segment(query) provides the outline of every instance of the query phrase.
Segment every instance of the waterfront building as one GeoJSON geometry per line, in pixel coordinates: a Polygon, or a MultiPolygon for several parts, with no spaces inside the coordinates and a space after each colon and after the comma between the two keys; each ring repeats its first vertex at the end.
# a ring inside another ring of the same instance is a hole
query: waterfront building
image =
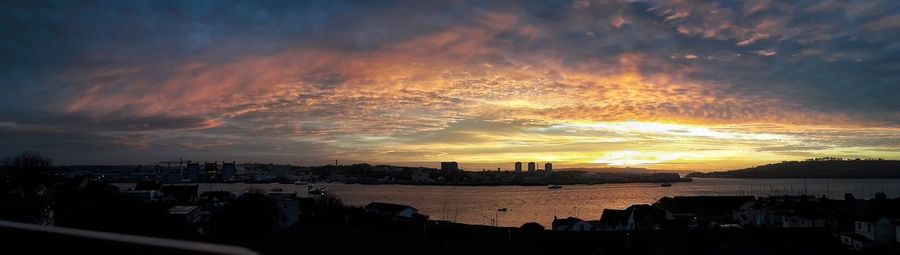
{"type": "Polygon", "coordinates": [[[183,169],[182,174],[182,178],[186,180],[193,181],[197,181],[199,180],[200,170],[199,162],[188,162],[186,167],[183,169]]]}
{"type": "Polygon", "coordinates": [[[522,171],[522,162],[515,162],[515,169],[514,167],[515,171],[513,171],[517,174],[521,173],[522,171]]]}
{"type": "Polygon", "coordinates": [[[677,182],[681,180],[680,175],[676,173],[655,173],[651,175],[651,182],[677,182]]]}
{"type": "Polygon", "coordinates": [[[207,162],[204,162],[204,169],[201,177],[204,177],[206,181],[210,181],[215,180],[215,179],[219,172],[218,167],[217,161],[215,161],[211,163],[207,162]]]}
{"type": "Polygon", "coordinates": [[[531,173],[535,173],[536,171],[536,163],[534,162],[529,162],[528,165],[528,172],[531,173]]]}
{"type": "Polygon", "coordinates": [[[430,182],[432,181],[430,177],[428,172],[416,172],[411,175],[411,181],[415,183],[423,183],[430,182]]]}
{"type": "Polygon", "coordinates": [[[553,173],[552,172],[552,164],[548,162],[546,163],[545,164],[544,169],[547,174],[553,173]]]}
{"type": "Polygon", "coordinates": [[[459,171],[458,164],[457,162],[441,162],[441,170],[444,171],[459,171]]]}
{"type": "Polygon", "coordinates": [[[234,180],[237,169],[236,168],[236,163],[234,160],[232,163],[228,163],[223,161],[223,163],[221,171],[222,175],[221,176],[223,181],[232,181],[234,180]]]}

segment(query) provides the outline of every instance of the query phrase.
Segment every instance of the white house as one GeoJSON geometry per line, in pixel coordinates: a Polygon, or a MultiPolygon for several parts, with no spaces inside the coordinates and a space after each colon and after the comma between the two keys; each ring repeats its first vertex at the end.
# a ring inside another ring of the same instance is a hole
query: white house
{"type": "Polygon", "coordinates": [[[594,230],[594,226],[588,222],[574,217],[568,217],[563,219],[559,219],[555,217],[552,223],[552,231],[590,231],[594,230]]]}
{"type": "Polygon", "coordinates": [[[861,219],[854,221],[854,231],[850,233],[844,233],[840,235],[842,243],[849,246],[854,249],[860,249],[866,246],[877,245],[883,245],[899,241],[897,238],[898,229],[893,220],[891,220],[886,217],[871,217],[873,218],[861,219]]]}
{"type": "Polygon", "coordinates": [[[896,241],[896,228],[893,221],[885,217],[881,217],[874,220],[858,220],[854,222],[855,232],[877,243],[887,243],[896,241]]]}

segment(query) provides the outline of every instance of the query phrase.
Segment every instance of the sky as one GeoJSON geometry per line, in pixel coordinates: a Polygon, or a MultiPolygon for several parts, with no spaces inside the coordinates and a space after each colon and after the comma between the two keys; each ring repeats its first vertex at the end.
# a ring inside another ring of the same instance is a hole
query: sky
{"type": "Polygon", "coordinates": [[[555,167],[639,167],[680,170],[725,170],[781,161],[820,157],[900,159],[900,0],[735,1],[335,1],[10,1],[0,2],[0,156],[37,150],[53,158],[55,164],[149,164],[179,158],[203,161],[269,162],[308,165],[363,162],[434,166],[441,161],[457,161],[466,169],[510,169],[515,161],[553,162],[555,167]]]}

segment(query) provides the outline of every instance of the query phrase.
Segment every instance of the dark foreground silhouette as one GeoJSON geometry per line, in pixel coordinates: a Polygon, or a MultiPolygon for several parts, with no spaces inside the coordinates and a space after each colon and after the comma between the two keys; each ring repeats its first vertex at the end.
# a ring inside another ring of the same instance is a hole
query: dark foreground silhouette
{"type": "MultiPolygon", "coordinates": [[[[231,194],[227,192],[205,192],[196,197],[196,186],[170,186],[155,184],[139,184],[140,190],[124,192],[111,185],[88,177],[66,178],[45,174],[50,161],[37,154],[22,154],[15,160],[22,164],[5,164],[0,185],[0,219],[11,221],[161,238],[224,244],[245,247],[263,254],[436,254],[485,253],[508,254],[860,254],[897,254],[896,244],[867,247],[858,252],[841,245],[840,237],[827,228],[795,228],[665,227],[648,230],[635,228],[625,231],[552,231],[536,223],[528,223],[519,228],[506,228],[460,224],[430,220],[405,206],[378,204],[365,208],[346,206],[337,197],[325,195],[308,198],[298,198],[292,194],[252,191],[241,194],[231,194]],[[157,189],[167,191],[169,195],[155,196],[157,189]]],[[[89,254],[122,253],[129,247],[120,243],[107,243],[66,236],[56,237],[0,227],[0,237],[7,251],[23,251],[14,253],[62,253],[89,254]]],[[[668,199],[659,203],[673,212],[679,212],[679,207],[697,199],[668,199]]],[[[159,253],[180,254],[167,250],[145,249],[136,246],[126,253],[151,254],[159,253]]],[[[653,217],[636,218],[635,226],[647,225],[653,217]]],[[[893,204],[898,200],[879,199],[893,204]]]]}

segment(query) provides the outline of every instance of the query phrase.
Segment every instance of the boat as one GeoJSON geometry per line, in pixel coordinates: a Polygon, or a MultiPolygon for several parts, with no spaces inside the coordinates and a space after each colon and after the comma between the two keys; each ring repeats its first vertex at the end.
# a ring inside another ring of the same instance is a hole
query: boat
{"type": "Polygon", "coordinates": [[[508,209],[504,207],[505,208],[499,208],[498,211],[501,212],[507,212],[508,210],[508,209]]]}
{"type": "Polygon", "coordinates": [[[549,186],[548,185],[548,189],[558,189],[562,188],[562,186],[554,184],[549,186]]]}
{"type": "Polygon", "coordinates": [[[314,187],[313,185],[309,185],[308,188],[308,194],[313,195],[321,195],[325,193],[326,192],[326,188],[324,187],[314,187]]]}
{"type": "Polygon", "coordinates": [[[659,186],[663,187],[670,187],[673,185],[670,183],[664,183],[659,186]]]}
{"type": "Polygon", "coordinates": [[[271,188],[270,191],[275,192],[279,192],[283,191],[283,189],[278,187],[273,187],[275,188],[271,188]]]}
{"type": "Polygon", "coordinates": [[[301,181],[296,181],[292,183],[295,185],[305,185],[308,183],[301,181]]]}

